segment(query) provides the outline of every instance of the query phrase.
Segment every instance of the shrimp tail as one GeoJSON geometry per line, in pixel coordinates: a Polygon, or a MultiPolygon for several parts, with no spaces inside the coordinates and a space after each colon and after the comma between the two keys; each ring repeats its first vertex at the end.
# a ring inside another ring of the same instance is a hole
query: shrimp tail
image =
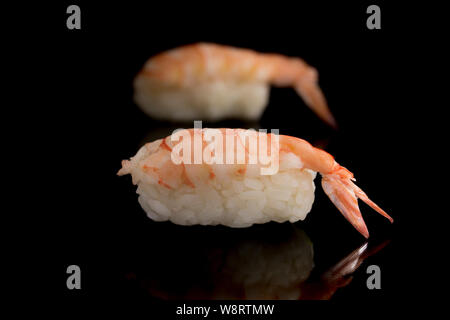
{"type": "Polygon", "coordinates": [[[323,175],[322,184],[323,189],[333,203],[344,216],[365,238],[369,238],[369,233],[358,206],[358,198],[362,200],[380,214],[387,218],[392,224],[393,220],[388,214],[372,201],[368,197],[357,185],[352,182],[353,178],[353,174],[345,168],[341,167],[332,173],[323,175]]]}
{"type": "Polygon", "coordinates": [[[119,176],[125,175],[130,173],[132,168],[132,162],[128,160],[123,160],[122,163],[122,167],[117,173],[118,177],[119,176]]]}
{"type": "Polygon", "coordinates": [[[308,74],[303,76],[300,80],[298,80],[295,86],[295,90],[302,98],[310,109],[317,114],[319,118],[335,129],[337,128],[337,123],[328,106],[325,98],[322,91],[318,85],[317,80],[318,76],[316,70],[311,68],[308,72],[308,74]]]}

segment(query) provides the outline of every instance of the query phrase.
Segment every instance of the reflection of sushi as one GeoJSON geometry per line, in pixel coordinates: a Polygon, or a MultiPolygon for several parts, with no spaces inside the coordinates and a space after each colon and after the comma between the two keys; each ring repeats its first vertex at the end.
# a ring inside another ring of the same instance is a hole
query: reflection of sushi
{"type": "Polygon", "coordinates": [[[298,299],[301,292],[299,285],[308,279],[314,266],[313,244],[305,233],[300,229],[293,227],[286,227],[282,229],[287,233],[283,241],[264,242],[259,239],[251,239],[241,243],[228,252],[221,271],[223,275],[219,279],[223,282],[218,284],[215,296],[219,299],[231,299],[236,298],[236,292],[242,294],[245,299],[257,300],[262,299],[298,299]],[[233,297],[230,287],[235,289],[233,297]]]}
{"type": "MultiPolygon", "coordinates": [[[[353,226],[367,238],[369,233],[359,210],[357,200],[361,199],[392,222],[392,218],[368,198],[366,194],[352,182],[353,174],[334,160],[332,156],[322,150],[313,147],[306,141],[293,137],[259,133],[269,141],[279,141],[279,153],[271,152],[280,168],[277,173],[270,175],[260,175],[261,165],[248,163],[238,164],[190,164],[181,158],[181,164],[175,164],[172,157],[174,150],[180,145],[173,143],[170,137],[150,143],[142,147],[133,159],[123,161],[119,175],[132,174],[133,183],[138,185],[139,202],[150,218],[157,221],[169,220],[177,224],[188,225],[198,224],[209,225],[221,224],[233,227],[247,227],[256,223],[265,223],[272,220],[278,222],[303,220],[311,209],[314,198],[314,179],[317,172],[321,173],[323,189],[330,199],[353,226]]],[[[222,143],[223,151],[215,150],[215,156],[225,158],[227,154],[236,152],[237,145],[247,145],[240,134],[245,130],[216,129],[224,139],[222,143]],[[234,146],[230,149],[226,139],[235,140],[234,146]]],[[[203,136],[208,129],[202,130],[184,130],[190,145],[195,145],[196,135],[203,136]]],[[[251,158],[255,150],[245,147],[245,161],[251,158]]],[[[202,154],[208,148],[204,145],[200,145],[202,154]]],[[[250,146],[253,140],[258,138],[254,135],[250,135],[250,146]]]]}
{"type": "Polygon", "coordinates": [[[337,125],[327,106],[325,99],[317,83],[318,79],[317,71],[298,58],[291,58],[276,54],[261,54],[250,50],[205,43],[201,43],[174,49],[160,54],[150,59],[145,65],[134,81],[135,94],[134,98],[136,103],[148,114],[157,118],[173,120],[192,120],[196,119],[211,120],[217,120],[227,118],[241,118],[254,121],[260,117],[268,101],[270,84],[281,87],[293,87],[303,98],[306,104],[324,121],[333,126],[337,125]]]}
{"type": "MultiPolygon", "coordinates": [[[[153,296],[166,299],[297,299],[303,294],[300,285],[308,279],[314,267],[313,244],[305,232],[296,226],[289,224],[270,224],[255,226],[245,231],[238,229],[203,230],[202,236],[196,236],[197,231],[186,230],[182,232],[183,242],[168,242],[161,248],[155,248],[152,252],[150,260],[143,256],[134,271],[136,280],[153,296]]],[[[167,228],[164,233],[171,238],[180,238],[180,230],[176,228],[167,228]]]]}
{"type": "Polygon", "coordinates": [[[175,226],[165,226],[164,230],[156,230],[150,234],[150,242],[158,241],[163,233],[169,239],[176,239],[181,237],[184,241],[168,241],[162,246],[155,246],[149,257],[147,248],[139,261],[138,266],[127,275],[133,279],[153,297],[164,299],[187,299],[192,300],[221,299],[243,299],[250,300],[279,299],[286,300],[305,299],[309,300],[328,299],[340,288],[351,282],[351,274],[360,266],[364,259],[380,250],[387,243],[371,248],[365,243],[325,272],[313,274],[314,262],[313,244],[307,234],[296,225],[286,224],[267,224],[252,227],[245,231],[238,229],[207,229],[197,230],[176,228],[175,226]]]}

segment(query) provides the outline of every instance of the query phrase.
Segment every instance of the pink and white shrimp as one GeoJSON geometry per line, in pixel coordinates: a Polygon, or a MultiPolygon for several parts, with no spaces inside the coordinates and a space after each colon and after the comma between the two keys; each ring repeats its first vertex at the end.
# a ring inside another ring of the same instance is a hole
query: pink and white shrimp
{"type": "Polygon", "coordinates": [[[288,57],[278,54],[269,54],[259,53],[251,50],[207,43],[200,43],[181,47],[164,52],[149,59],[136,77],[134,83],[134,99],[138,106],[146,113],[154,118],[183,121],[199,119],[208,120],[218,120],[226,118],[241,118],[249,120],[256,120],[261,116],[268,102],[270,85],[281,87],[293,87],[309,107],[324,121],[335,128],[336,122],[329,109],[323,94],[318,85],[318,72],[300,58],[288,57]]]}
{"type": "Polygon", "coordinates": [[[188,225],[196,224],[211,225],[221,224],[233,227],[247,227],[255,223],[278,222],[303,220],[311,209],[314,199],[315,186],[313,181],[318,171],[322,175],[322,188],[344,217],[366,238],[370,236],[359,209],[357,199],[361,199],[380,214],[393,221],[391,217],[373,202],[368,197],[359,187],[354,184],[355,179],[350,171],[338,164],[330,154],[313,146],[304,140],[294,137],[261,133],[257,135],[247,135],[251,141],[247,144],[242,138],[243,129],[214,129],[221,132],[223,149],[214,150],[216,156],[224,158],[230,153],[237,153],[237,146],[244,146],[245,162],[238,164],[201,163],[197,164],[183,160],[177,165],[173,160],[173,152],[184,139],[195,140],[196,133],[202,137],[202,153],[209,148],[204,139],[207,129],[189,129],[186,138],[174,143],[172,136],[144,145],[131,160],[124,160],[119,175],[131,174],[133,183],[138,185],[139,202],[150,218],[157,221],[169,220],[177,224],[188,225]],[[275,158],[278,163],[278,171],[272,174],[261,174],[262,164],[249,162],[255,149],[247,147],[257,138],[265,137],[267,142],[278,141],[278,152],[275,158]],[[231,137],[235,142],[231,147],[225,140],[231,137]]]}

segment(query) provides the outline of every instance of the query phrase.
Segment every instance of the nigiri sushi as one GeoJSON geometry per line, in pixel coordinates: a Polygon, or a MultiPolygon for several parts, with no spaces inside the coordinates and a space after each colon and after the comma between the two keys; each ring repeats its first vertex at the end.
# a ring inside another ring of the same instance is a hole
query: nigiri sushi
{"type": "Polygon", "coordinates": [[[320,149],[314,147],[304,140],[294,137],[269,133],[247,134],[251,130],[235,129],[185,129],[177,132],[168,137],[146,144],[129,160],[124,160],[118,175],[131,174],[133,184],[137,185],[138,201],[149,217],[156,221],[171,221],[177,224],[186,225],[200,224],[205,225],[223,225],[233,227],[246,227],[271,221],[279,222],[304,220],[312,207],[315,189],[314,180],[318,171],[321,175],[323,189],[330,199],[349,222],[364,236],[368,239],[369,233],[359,210],[357,200],[361,199],[379,213],[393,222],[389,215],[368,198],[366,194],[351,181],[355,180],[351,172],[337,163],[331,155],[320,149]],[[202,155],[213,154],[215,158],[203,161],[184,149],[179,147],[187,145],[189,149],[197,147],[199,142],[202,155]],[[257,159],[263,149],[264,142],[272,163],[252,160],[257,159]],[[214,143],[220,147],[211,149],[211,132],[215,133],[214,143]],[[240,157],[239,149],[244,153],[244,157],[240,157]],[[235,161],[217,161],[218,159],[235,161]]]}
{"type": "Polygon", "coordinates": [[[159,54],[149,59],[134,80],[134,99],[137,105],[146,113],[154,118],[182,121],[201,119],[213,121],[228,118],[238,118],[248,120],[255,120],[260,118],[268,102],[270,85],[281,87],[293,87],[309,107],[325,122],[334,127],[336,122],[328,107],[322,92],[318,85],[318,72],[299,58],[288,57],[278,54],[263,54],[251,50],[207,43],[198,43],[177,48],[159,54]]]}

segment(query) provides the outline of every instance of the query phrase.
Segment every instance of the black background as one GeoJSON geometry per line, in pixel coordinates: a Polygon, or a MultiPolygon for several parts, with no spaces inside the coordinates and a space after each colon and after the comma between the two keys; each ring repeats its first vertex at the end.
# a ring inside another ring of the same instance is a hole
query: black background
{"type": "MultiPolygon", "coordinates": [[[[151,55],[184,44],[205,41],[300,57],[318,69],[322,88],[340,128],[336,132],[319,121],[292,89],[272,89],[269,104],[259,124],[227,121],[211,126],[279,128],[280,133],[300,137],[325,148],[341,164],[354,172],[360,187],[395,219],[393,225],[361,203],[361,209],[370,233],[369,245],[391,240],[384,249],[368,259],[355,273],[352,283],[336,292],[332,300],[346,302],[347,307],[375,302],[400,310],[399,300],[409,301],[424,296],[423,284],[430,281],[425,266],[429,266],[428,235],[433,232],[417,223],[422,213],[418,204],[410,203],[415,194],[409,170],[416,167],[415,158],[404,158],[412,152],[410,123],[414,106],[405,103],[405,96],[413,94],[406,84],[411,64],[415,61],[408,46],[411,33],[401,19],[406,13],[401,9],[379,2],[382,12],[382,30],[366,29],[366,9],[369,3],[308,5],[287,3],[260,4],[244,8],[240,3],[211,3],[203,5],[179,5],[95,4],[80,1],[82,30],[67,30],[65,11],[70,2],[46,7],[42,28],[31,42],[39,61],[29,60],[29,64],[37,63],[41,72],[37,81],[44,99],[39,107],[38,118],[29,120],[38,127],[35,132],[45,142],[37,148],[40,160],[47,165],[43,177],[43,195],[40,199],[43,226],[36,236],[37,249],[33,252],[46,271],[45,290],[52,294],[52,301],[64,302],[64,306],[76,309],[86,304],[107,305],[110,310],[118,306],[149,306],[164,313],[174,310],[129,284],[125,276],[152,263],[158,248],[170,247],[190,236],[196,244],[204,237],[226,237],[228,231],[221,227],[218,236],[212,227],[193,227],[189,230],[166,223],[155,223],[148,219],[138,205],[135,190],[129,178],[115,176],[121,160],[129,158],[150,135],[155,139],[169,134],[177,125],[154,121],[143,114],[132,101],[132,79],[151,55]],[[66,266],[79,264],[83,274],[81,291],[69,291],[66,287],[66,266]],[[366,267],[370,264],[380,265],[382,272],[382,290],[366,289],[366,267]]],[[[364,238],[343,218],[321,190],[318,177],[315,203],[306,220],[297,224],[314,243],[314,260],[318,270],[325,270],[364,242],[364,238]]],[[[307,303],[299,302],[287,306],[288,312],[316,308],[307,303]]],[[[277,226],[268,226],[268,237],[277,236],[277,226]]],[[[193,256],[198,247],[192,247],[193,256]]],[[[181,268],[185,262],[178,259],[181,268]]]]}

